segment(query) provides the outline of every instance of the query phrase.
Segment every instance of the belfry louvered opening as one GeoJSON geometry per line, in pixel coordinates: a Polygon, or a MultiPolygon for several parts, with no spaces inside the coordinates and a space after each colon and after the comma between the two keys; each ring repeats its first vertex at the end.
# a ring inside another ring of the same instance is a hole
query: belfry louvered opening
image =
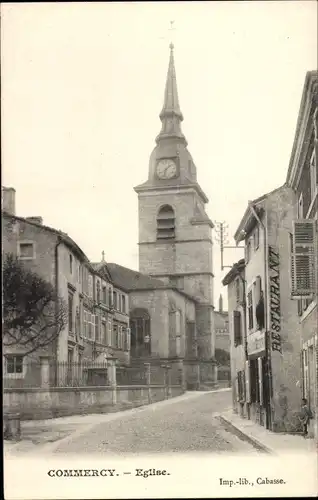
{"type": "Polygon", "coordinates": [[[173,208],[169,205],[165,205],[160,208],[157,217],[157,239],[175,239],[175,216],[173,208]]]}

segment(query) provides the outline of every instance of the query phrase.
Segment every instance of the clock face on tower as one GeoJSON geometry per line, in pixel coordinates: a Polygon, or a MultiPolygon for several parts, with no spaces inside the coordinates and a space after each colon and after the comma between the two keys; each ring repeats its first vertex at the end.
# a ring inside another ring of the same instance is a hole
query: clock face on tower
{"type": "Polygon", "coordinates": [[[158,162],[156,169],[157,176],[161,179],[170,179],[176,176],[177,172],[177,166],[175,162],[173,160],[169,159],[163,159],[158,162]]]}

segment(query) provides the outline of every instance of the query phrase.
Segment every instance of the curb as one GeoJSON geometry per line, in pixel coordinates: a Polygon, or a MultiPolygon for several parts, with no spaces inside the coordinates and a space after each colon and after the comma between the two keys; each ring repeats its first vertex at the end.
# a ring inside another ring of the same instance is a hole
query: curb
{"type": "Polygon", "coordinates": [[[240,439],[249,443],[250,444],[260,452],[273,455],[274,454],[273,450],[272,450],[256,439],[246,434],[237,427],[235,425],[225,418],[219,415],[218,417],[224,427],[227,427],[229,431],[235,434],[240,439]]]}

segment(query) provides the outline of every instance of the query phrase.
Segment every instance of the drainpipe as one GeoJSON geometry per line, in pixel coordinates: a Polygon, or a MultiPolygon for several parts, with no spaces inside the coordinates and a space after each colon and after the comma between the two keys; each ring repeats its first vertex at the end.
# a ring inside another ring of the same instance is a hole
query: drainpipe
{"type": "Polygon", "coordinates": [[[271,410],[271,401],[273,392],[272,385],[272,374],[271,359],[270,348],[269,333],[268,310],[268,264],[267,241],[267,235],[266,226],[261,220],[258,215],[252,202],[250,201],[248,205],[252,213],[259,224],[263,228],[264,234],[264,274],[265,278],[264,289],[264,299],[265,321],[265,348],[267,363],[268,370],[269,394],[269,429],[271,426],[272,421],[271,410]]]}

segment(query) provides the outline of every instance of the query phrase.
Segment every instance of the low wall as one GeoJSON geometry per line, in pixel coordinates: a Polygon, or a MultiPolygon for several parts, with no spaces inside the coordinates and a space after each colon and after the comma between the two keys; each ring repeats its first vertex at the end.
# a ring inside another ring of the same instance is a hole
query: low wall
{"type": "Polygon", "coordinates": [[[51,418],[70,415],[94,413],[107,413],[143,405],[159,401],[180,395],[185,391],[179,386],[172,386],[168,387],[163,385],[131,386],[118,386],[115,388],[109,386],[99,387],[62,387],[46,389],[42,388],[12,388],[3,390],[3,404],[4,412],[11,411],[16,411],[20,413],[22,420],[41,419],[51,418]]]}

